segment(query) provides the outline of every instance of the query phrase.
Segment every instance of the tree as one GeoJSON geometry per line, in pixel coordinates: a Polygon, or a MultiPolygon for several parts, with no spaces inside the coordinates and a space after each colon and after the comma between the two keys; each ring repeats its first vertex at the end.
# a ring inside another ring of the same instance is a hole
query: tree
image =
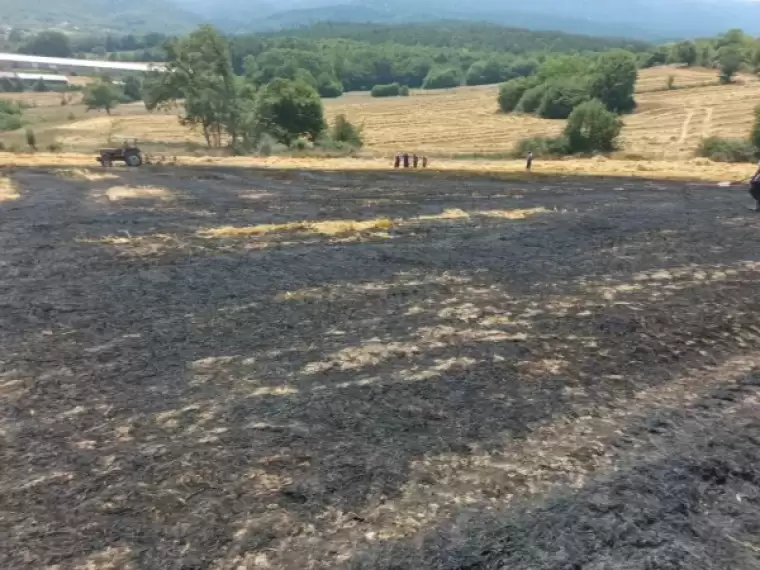
{"type": "Polygon", "coordinates": [[[550,119],[565,119],[570,115],[574,108],[589,99],[589,92],[587,83],[583,78],[571,77],[563,77],[555,81],[548,83],[548,86],[544,93],[541,103],[536,112],[542,117],[550,119]]]}
{"type": "Polygon", "coordinates": [[[32,88],[33,92],[45,92],[49,91],[49,87],[48,86],[45,82],[43,78],[40,77],[34,84],[32,88]]]}
{"type": "Polygon", "coordinates": [[[253,107],[253,88],[248,89],[234,73],[228,43],[212,26],[203,25],[187,37],[168,42],[166,46],[167,57],[166,72],[149,72],[144,85],[144,98],[146,106],[149,110],[180,107],[179,100],[183,101],[180,121],[184,126],[200,127],[209,146],[221,146],[225,133],[234,147],[245,128],[244,124],[253,107]]]}
{"type": "Polygon", "coordinates": [[[465,85],[485,85],[498,83],[505,80],[508,76],[508,68],[499,61],[493,59],[489,60],[479,60],[472,64],[466,74],[465,81],[465,85]]]}
{"type": "Polygon", "coordinates": [[[751,60],[752,68],[755,73],[760,74],[760,41],[758,41],[757,44],[752,53],[751,60]]]}
{"type": "Polygon", "coordinates": [[[24,34],[22,30],[18,28],[13,28],[9,33],[8,37],[8,41],[12,44],[16,45],[22,42],[24,38],[24,34]]]}
{"type": "Polygon", "coordinates": [[[687,64],[688,66],[692,66],[696,64],[698,57],[698,52],[696,44],[692,41],[682,41],[674,46],[673,53],[674,61],[687,64]]]}
{"type": "Polygon", "coordinates": [[[537,111],[543,101],[544,96],[548,88],[548,83],[542,83],[526,90],[523,94],[515,110],[522,113],[533,113],[537,111]]]}
{"type": "Polygon", "coordinates": [[[622,50],[614,50],[600,56],[592,67],[591,71],[592,75],[590,82],[589,93],[591,97],[598,99],[611,111],[618,113],[631,112],[635,107],[634,93],[638,73],[636,57],[632,53],[622,50]]]}
{"type": "Polygon", "coordinates": [[[107,114],[111,115],[111,110],[119,104],[121,99],[119,91],[114,85],[103,81],[100,81],[87,86],[84,92],[83,101],[87,107],[87,110],[105,110],[107,114]]]}
{"type": "Polygon", "coordinates": [[[514,111],[526,91],[532,86],[532,82],[528,78],[520,77],[503,83],[500,87],[498,97],[498,102],[500,110],[505,113],[509,113],[514,111]]]}
{"type": "Polygon", "coordinates": [[[64,58],[73,56],[73,53],[70,40],[66,34],[55,31],[43,31],[29,39],[19,50],[20,53],[42,56],[64,58]]]}
{"type": "Polygon", "coordinates": [[[346,143],[357,148],[363,147],[363,141],[361,133],[361,128],[355,126],[348,120],[344,114],[340,114],[335,117],[335,122],[332,128],[331,137],[334,141],[346,143]]]}
{"type": "Polygon", "coordinates": [[[124,80],[123,92],[126,100],[130,102],[134,101],[138,101],[143,98],[142,89],[142,83],[139,77],[131,75],[124,80]]]}
{"type": "Polygon", "coordinates": [[[742,54],[739,48],[734,45],[727,45],[718,49],[718,58],[720,77],[721,83],[726,84],[732,83],[734,75],[741,69],[742,63],[742,54]]]}
{"type": "Polygon", "coordinates": [[[453,68],[448,68],[442,69],[433,69],[429,72],[424,81],[422,87],[424,89],[440,89],[457,87],[461,85],[461,79],[459,71],[453,68]]]}
{"type": "Polygon", "coordinates": [[[607,109],[604,103],[596,99],[582,104],[575,108],[569,117],[564,133],[568,141],[570,151],[574,153],[605,152],[615,149],[617,139],[622,129],[622,122],[618,116],[607,109]]]}
{"type": "Polygon", "coordinates": [[[343,93],[343,85],[334,77],[324,72],[317,77],[317,89],[320,96],[324,98],[335,98],[340,97],[343,93]]]}
{"type": "Polygon", "coordinates": [[[275,79],[263,88],[258,95],[254,114],[257,132],[270,134],[279,142],[289,146],[299,137],[304,136],[312,141],[316,140],[325,128],[325,122],[322,104],[318,94],[314,88],[303,82],[284,79],[275,79]]]}
{"type": "Polygon", "coordinates": [[[666,64],[670,55],[668,48],[665,46],[658,46],[650,53],[642,54],[642,61],[641,66],[644,68],[648,68],[660,65],[666,64]]]}

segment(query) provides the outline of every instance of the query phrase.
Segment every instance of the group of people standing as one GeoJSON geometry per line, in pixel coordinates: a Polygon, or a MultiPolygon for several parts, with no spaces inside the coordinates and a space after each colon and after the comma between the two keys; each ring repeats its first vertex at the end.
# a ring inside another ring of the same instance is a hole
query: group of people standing
{"type": "Polygon", "coordinates": [[[421,162],[422,168],[426,168],[428,164],[428,159],[425,155],[421,157],[416,154],[402,153],[398,152],[395,156],[394,163],[394,168],[400,168],[402,164],[404,168],[410,168],[410,161],[413,168],[418,168],[421,162]]]}

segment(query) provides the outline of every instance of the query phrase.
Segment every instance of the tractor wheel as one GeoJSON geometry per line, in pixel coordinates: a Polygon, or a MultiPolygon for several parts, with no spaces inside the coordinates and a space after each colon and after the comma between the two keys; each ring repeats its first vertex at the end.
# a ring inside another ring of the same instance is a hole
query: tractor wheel
{"type": "Polygon", "coordinates": [[[142,158],[140,154],[136,152],[130,152],[125,154],[124,159],[125,162],[128,167],[137,167],[141,166],[143,162],[142,158]]]}

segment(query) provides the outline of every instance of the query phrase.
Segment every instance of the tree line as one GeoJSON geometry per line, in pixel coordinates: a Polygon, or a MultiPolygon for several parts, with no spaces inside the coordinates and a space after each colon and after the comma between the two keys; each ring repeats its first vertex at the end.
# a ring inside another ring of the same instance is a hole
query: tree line
{"type": "Polygon", "coordinates": [[[730,83],[737,72],[743,71],[753,73],[760,73],[760,38],[755,38],[746,34],[741,29],[734,29],[716,37],[683,41],[655,46],[651,49],[640,54],[640,66],[645,68],[666,64],[680,64],[691,66],[714,68],[718,70],[721,82],[730,83]]]}

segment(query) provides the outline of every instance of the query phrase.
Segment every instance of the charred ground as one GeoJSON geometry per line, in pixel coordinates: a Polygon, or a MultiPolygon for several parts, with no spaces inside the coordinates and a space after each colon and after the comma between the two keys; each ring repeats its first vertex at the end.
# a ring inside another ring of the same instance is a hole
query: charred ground
{"type": "Polygon", "coordinates": [[[468,568],[620,568],[614,544],[629,544],[613,532],[598,543],[575,537],[598,536],[617,520],[671,524],[649,532],[670,538],[635,543],[647,551],[631,568],[683,568],[692,554],[718,567],[754,567],[759,557],[750,537],[756,520],[756,431],[751,416],[760,343],[757,234],[760,218],[746,211],[743,192],[706,185],[577,178],[502,180],[468,176],[164,167],[102,172],[51,167],[6,169],[0,192],[0,444],[0,568],[21,568],[299,568],[336,566],[468,568]],[[694,550],[700,534],[684,531],[682,518],[647,514],[654,503],[667,510],[672,479],[717,501],[739,494],[742,512],[711,506],[693,493],[673,509],[693,522],[699,508],[720,512],[721,548],[694,550]],[[579,526],[564,542],[515,533],[518,524],[556,538],[558,527],[579,526]],[[430,532],[447,538],[433,550],[413,540],[430,532]],[[640,520],[619,510],[634,506],[641,498],[640,520]],[[709,456],[718,468],[689,468],[709,456]],[[569,500],[575,520],[556,514],[569,500]],[[659,488],[653,499],[641,485],[659,488]],[[615,494],[622,484],[634,494],[615,494]]]}

